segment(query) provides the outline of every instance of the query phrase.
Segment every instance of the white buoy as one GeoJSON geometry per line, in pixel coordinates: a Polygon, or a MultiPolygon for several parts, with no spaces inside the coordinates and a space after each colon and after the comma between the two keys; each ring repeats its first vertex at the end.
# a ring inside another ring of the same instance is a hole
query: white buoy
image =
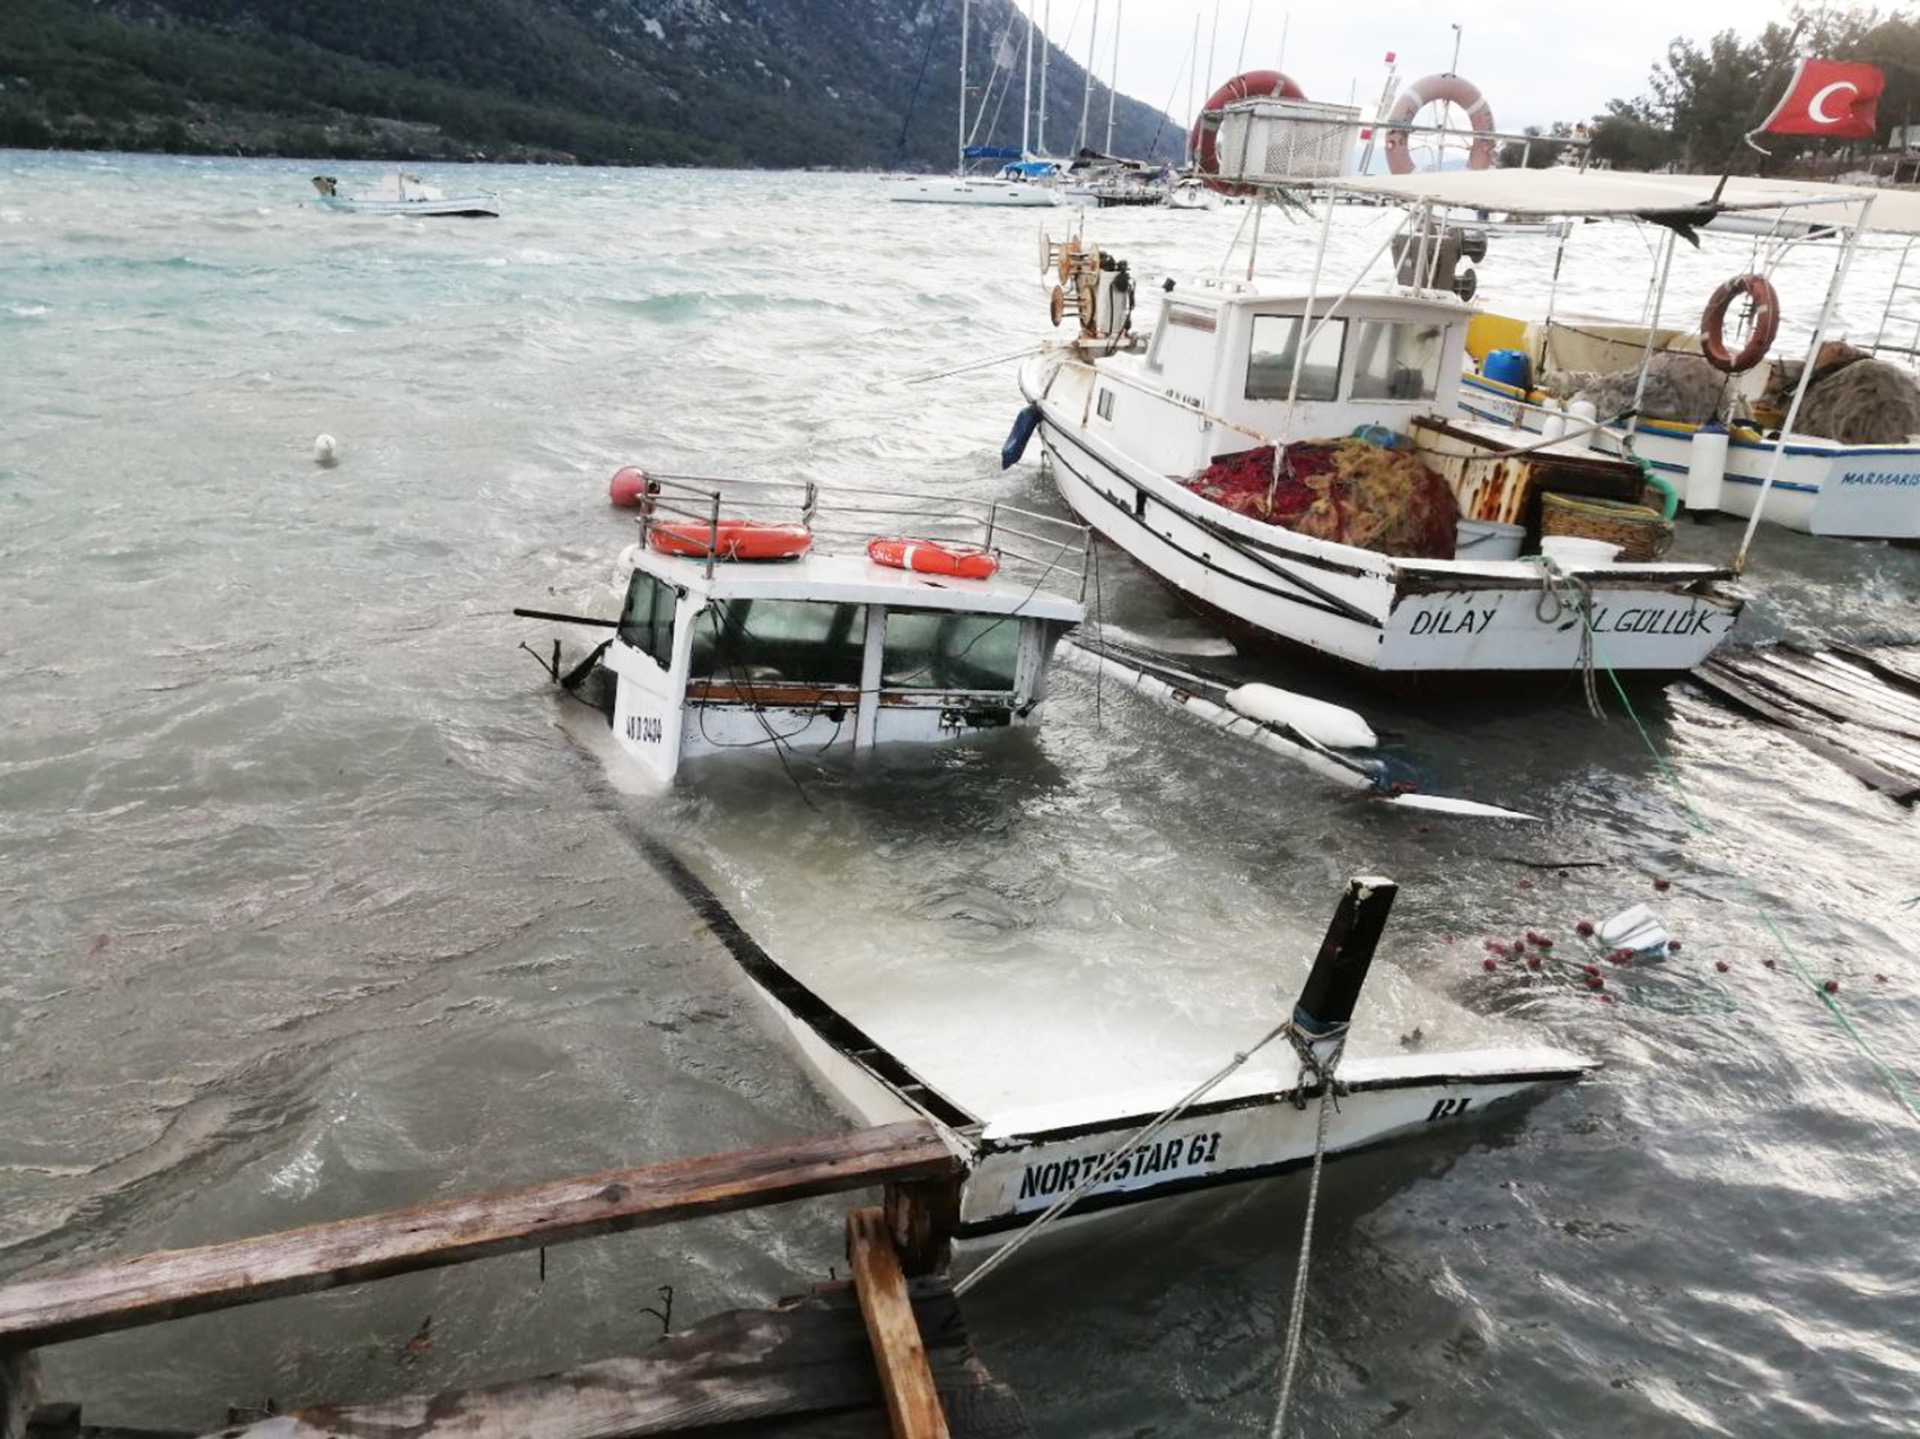
{"type": "Polygon", "coordinates": [[[338,463],[338,444],[331,435],[322,433],[313,442],[313,461],[322,467],[331,467],[338,463]]]}
{"type": "Polygon", "coordinates": [[[1696,520],[1704,520],[1720,509],[1729,442],[1728,432],[1717,423],[1702,426],[1695,431],[1690,441],[1684,500],[1686,509],[1696,520]]]}
{"type": "Polygon", "coordinates": [[[1265,684],[1250,683],[1231,690],[1223,698],[1232,711],[1258,721],[1286,726],[1325,746],[1342,749],[1369,749],[1377,746],[1377,736],[1357,711],[1265,684]]]}
{"type": "Polygon", "coordinates": [[[1542,438],[1548,441],[1555,441],[1565,438],[1568,428],[1566,414],[1558,401],[1548,397],[1542,404],[1543,415],[1542,438]]]}

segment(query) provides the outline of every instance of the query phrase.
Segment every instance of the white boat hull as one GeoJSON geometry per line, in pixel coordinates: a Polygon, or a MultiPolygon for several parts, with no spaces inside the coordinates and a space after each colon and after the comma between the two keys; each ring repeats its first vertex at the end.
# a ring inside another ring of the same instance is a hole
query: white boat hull
{"type": "MultiPolygon", "coordinates": [[[[1812,437],[1798,437],[1787,442],[1762,512],[1766,521],[1804,533],[1837,537],[1896,539],[1920,539],[1920,445],[1848,445],[1812,437]]],[[[1729,438],[1725,475],[1718,510],[1743,517],[1753,514],[1777,447],[1775,442],[1735,434],[1729,438]]],[[[1683,493],[1690,466],[1693,426],[1645,419],[1636,425],[1632,439],[1634,450],[1657,470],[1677,478],[1683,493]]],[[[1462,385],[1459,407],[1464,413],[1537,432],[1541,422],[1537,411],[1521,410],[1516,389],[1469,374],[1462,385]]],[[[1607,433],[1604,443],[1617,452],[1620,426],[1607,433]]]]}
{"type": "MultiPolygon", "coordinates": [[[[1150,1141],[1123,1157],[1111,1174],[1075,1203],[1079,1215],[1210,1187],[1278,1175],[1311,1163],[1316,1143],[1320,1087],[1291,1090],[1216,1091],[1150,1141]]],[[[1548,1047],[1525,1048],[1346,1061],[1338,1072],[1342,1087],[1328,1123],[1327,1155],[1348,1154],[1456,1120],[1476,1118],[1545,1088],[1579,1079],[1592,1065],[1578,1055],[1548,1047]]],[[[1021,1229],[1079,1185],[1122,1145],[1182,1096],[1172,1091],[1101,1106],[1102,1117],[1076,1119],[1058,1110],[1010,1116],[987,1125],[978,1139],[962,1193],[957,1238],[978,1239],[1021,1229]]]]}
{"type": "Polygon", "coordinates": [[[321,196],[314,202],[326,209],[339,212],[419,218],[444,217],[498,218],[497,201],[491,196],[451,197],[436,199],[380,200],[375,199],[321,196]]]}
{"type": "Polygon", "coordinates": [[[1053,189],[1028,183],[980,178],[948,176],[944,177],[907,177],[889,181],[888,199],[892,202],[999,207],[1053,207],[1062,202],[1053,189]]]}
{"type": "MultiPolygon", "coordinates": [[[[1557,589],[1544,593],[1544,568],[1517,561],[1407,560],[1303,536],[1226,511],[1120,453],[1092,427],[1089,368],[1053,365],[1045,355],[1022,369],[1022,388],[1043,416],[1040,431],[1061,496],[1077,515],[1182,594],[1236,630],[1297,645],[1372,673],[1401,674],[1575,670],[1583,663],[1581,611],[1557,589]]],[[[1657,564],[1574,566],[1567,573],[1591,591],[1595,662],[1619,671],[1681,672],[1694,668],[1722,641],[1737,619],[1739,602],[1705,591],[1703,568],[1657,564]]]]}

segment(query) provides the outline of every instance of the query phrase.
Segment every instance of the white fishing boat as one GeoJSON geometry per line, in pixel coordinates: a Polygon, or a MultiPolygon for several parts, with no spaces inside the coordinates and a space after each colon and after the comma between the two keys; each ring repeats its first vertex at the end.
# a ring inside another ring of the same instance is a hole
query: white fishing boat
{"type": "MultiPolygon", "coordinates": [[[[1771,197],[1780,208],[1711,214],[1702,228],[1719,229],[1723,220],[1736,221],[1737,231],[1795,242],[1814,229],[1842,236],[1828,295],[1807,354],[1790,362],[1767,357],[1779,304],[1769,296],[1765,333],[1750,342],[1750,355],[1729,356],[1726,388],[1738,411],[1726,425],[1643,413],[1607,415],[1597,444],[1616,453],[1630,452],[1673,479],[1691,511],[1728,513],[1819,536],[1920,539],[1920,435],[1904,435],[1901,421],[1876,441],[1852,443],[1794,429],[1807,390],[1795,383],[1794,363],[1808,381],[1819,382],[1834,368],[1819,361],[1830,317],[1855,247],[1866,232],[1920,237],[1920,198],[1899,192],[1876,195],[1813,183],[1735,181],[1731,193],[1749,205],[1771,197]],[[1791,397],[1785,408],[1770,407],[1768,400],[1791,397]]],[[[1457,401],[1463,414],[1534,433],[1547,433],[1561,401],[1537,383],[1550,374],[1605,375],[1644,370],[1659,355],[1703,356],[1710,337],[1693,328],[1660,323],[1665,290],[1663,266],[1650,325],[1578,316],[1484,315],[1469,340],[1469,366],[1457,401]],[[1503,378],[1488,361],[1496,350],[1525,357],[1524,374],[1503,378]]],[[[1911,361],[1917,347],[1888,344],[1891,314],[1902,291],[1903,254],[1873,350],[1911,361]]],[[[1670,189],[1685,177],[1628,177],[1670,189]]],[[[1716,332],[1720,321],[1711,302],[1700,326],[1716,332]]],[[[1695,177],[1692,189],[1703,193],[1714,181],[1695,177]]],[[[1749,289],[1763,274],[1740,277],[1749,289]]]]}
{"type": "Polygon", "coordinates": [[[351,213],[429,217],[498,217],[498,198],[490,192],[451,196],[407,172],[396,172],[385,177],[370,190],[351,196],[339,195],[337,178],[330,176],[315,176],[312,180],[321,208],[351,213]]]}
{"type": "Polygon", "coordinates": [[[615,631],[583,659],[565,666],[559,640],[548,666],[553,679],[604,711],[616,743],[655,781],[670,782],[688,759],[770,750],[821,755],[862,752],[884,744],[940,744],[1039,723],[1054,645],[1082,619],[1090,537],[1082,526],[997,503],[853,488],[660,476],[625,470],[615,477],[615,498],[639,508],[639,538],[620,555],[618,619],[516,609],[518,615],[615,631]]]}
{"type": "MultiPolygon", "coordinates": [[[[1423,283],[1322,296],[1316,279],[1278,285],[1212,278],[1167,287],[1150,343],[1133,336],[1125,268],[1073,241],[1059,251],[1055,317],[1071,309],[1082,321],[1078,338],[1027,361],[1019,378],[1056,484],[1071,509],[1197,607],[1241,635],[1291,644],[1372,674],[1407,677],[1525,671],[1685,672],[1701,662],[1730,632],[1743,601],[1723,587],[1731,572],[1716,565],[1611,558],[1614,548],[1541,536],[1541,509],[1551,493],[1630,503],[1641,498],[1639,470],[1564,441],[1521,446],[1493,427],[1453,422],[1469,308],[1453,293],[1431,218],[1413,214],[1401,236],[1401,275],[1423,283]],[[1370,492],[1405,515],[1347,524],[1343,497],[1370,492]],[[1541,547],[1539,557],[1476,558],[1489,527],[1511,544],[1541,547]]],[[[1260,144],[1236,134],[1231,107],[1222,129],[1222,152],[1284,154],[1285,135],[1260,144]]],[[[1285,121],[1286,102],[1258,101],[1251,119],[1285,121]]],[[[1344,143],[1317,147],[1336,164],[1344,160],[1344,143]]],[[[1316,146],[1311,136],[1293,145],[1294,162],[1316,146]]]]}
{"type": "MultiPolygon", "coordinates": [[[[1222,1034],[1222,1055],[1234,1057],[1215,1072],[1129,1091],[1057,1102],[976,1109],[946,1093],[741,933],[729,947],[815,1071],[848,1108],[870,1124],[924,1116],[943,1126],[968,1168],[957,1199],[956,1237],[975,1248],[996,1246],[1070,1202],[1075,1216],[1283,1174],[1313,1163],[1317,1153],[1332,1158],[1511,1110],[1515,1104],[1588,1074],[1595,1062],[1559,1047],[1525,1044],[1464,1050],[1342,1056],[1350,1024],[1396,892],[1391,880],[1361,877],[1349,883],[1295,1005],[1264,1035],[1222,1034]],[[1330,1103],[1321,1144],[1321,1106],[1330,1103]]],[[[680,866],[679,883],[700,884],[680,866]]]]}

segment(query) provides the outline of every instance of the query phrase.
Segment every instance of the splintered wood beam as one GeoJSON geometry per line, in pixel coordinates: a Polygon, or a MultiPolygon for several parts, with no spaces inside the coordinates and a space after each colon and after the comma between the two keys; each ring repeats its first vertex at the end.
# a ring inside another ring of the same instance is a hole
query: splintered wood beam
{"type": "Polygon", "coordinates": [[[924,1343],[917,1323],[898,1256],[889,1233],[883,1207],[855,1208],[848,1213],[848,1251],[857,1295],[880,1378],[894,1439],[948,1439],[949,1431],[932,1376],[924,1343]]]}
{"type": "Polygon", "coordinates": [[[488,1196],[428,1204],[201,1248],[163,1252],[0,1288],[0,1354],[266,1300],[702,1216],[904,1181],[955,1175],[962,1165],[933,1126],[918,1121],[557,1181],[488,1196]]]}

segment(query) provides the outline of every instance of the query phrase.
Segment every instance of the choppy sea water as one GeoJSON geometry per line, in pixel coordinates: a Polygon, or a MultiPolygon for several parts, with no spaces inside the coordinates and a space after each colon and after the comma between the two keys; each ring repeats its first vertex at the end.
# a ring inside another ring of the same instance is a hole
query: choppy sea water
{"type": "MultiPolygon", "coordinates": [[[[1539,827],[1408,822],[1065,669],[1038,735],[853,768],[744,762],[651,797],[601,768],[519,643],[546,644],[510,607],[607,605],[612,556],[630,532],[602,501],[614,465],[920,487],[1058,506],[1032,465],[1001,475],[996,448],[1019,403],[1008,366],[904,384],[1044,337],[1035,215],[885,205],[866,177],[530,169],[446,172],[501,192],[503,219],[422,224],[319,214],[300,205],[312,164],[0,154],[0,653],[8,694],[0,769],[0,1271],[19,1275],[558,1175],[826,1130],[843,1124],[631,837],[664,837],[720,888],[767,947],[973,1091],[1009,1097],[1208,1072],[1288,1003],[1345,875],[1387,872],[1403,886],[1361,1040],[1387,1050],[1415,1026],[1440,1043],[1539,1038],[1601,1057],[1598,1076],[1520,1113],[1343,1162],[1327,1171],[1296,1414],[1310,1434],[1910,1434],[1920,1427],[1919,1123],[1792,968],[1790,949],[1896,1071],[1916,1069],[1920,878],[1912,815],[1684,686],[1637,698],[1640,722],[1588,719],[1575,687],[1520,679],[1488,702],[1396,702],[1250,660],[1242,668],[1361,703],[1430,786],[1545,813],[1539,827]],[[1610,976],[1609,1004],[1570,984],[1481,971],[1481,939],[1572,924],[1648,901],[1685,944],[1665,966],[1610,976]],[[337,469],[308,458],[319,431],[341,440],[337,469]]],[[[631,1351],[657,1333],[657,1285],[676,1286],[675,1322],[770,1299],[841,1262],[838,1205],[825,1202],[605,1241],[510,1259],[50,1350],[51,1387],[99,1421],[212,1426],[233,1406],[435,1389],[631,1351]]],[[[1305,1189],[1285,1179],[1084,1226],[1008,1265],[968,1300],[977,1340],[1047,1435],[1264,1434],[1305,1189]]],[[[1761,532],[1748,636],[1920,638],[1920,553],[1761,532]]],[[[1245,211],[1098,213],[1088,231],[1148,277],[1217,265],[1245,211]]],[[[1594,225],[1569,245],[1561,303],[1636,316],[1652,266],[1641,234],[1594,225]]],[[[1110,550],[1099,603],[1108,622],[1175,646],[1208,632],[1110,550]]],[[[1481,267],[1484,299],[1539,304],[1552,280],[1552,246],[1510,239],[1481,267]]],[[[1714,240],[1674,262],[1674,309],[1689,310],[1751,254],[1714,240]]],[[[1808,245],[1779,271],[1791,331],[1814,314],[1832,251],[1808,245]]],[[[1893,259],[1862,255],[1842,315],[1856,336],[1876,326],[1893,259]]],[[[1379,247],[1387,216],[1336,214],[1335,271],[1379,247]]],[[[1268,269],[1308,264],[1313,231],[1266,221],[1268,269]]],[[[1736,529],[1688,529],[1687,554],[1725,554],[1736,529]]]]}

